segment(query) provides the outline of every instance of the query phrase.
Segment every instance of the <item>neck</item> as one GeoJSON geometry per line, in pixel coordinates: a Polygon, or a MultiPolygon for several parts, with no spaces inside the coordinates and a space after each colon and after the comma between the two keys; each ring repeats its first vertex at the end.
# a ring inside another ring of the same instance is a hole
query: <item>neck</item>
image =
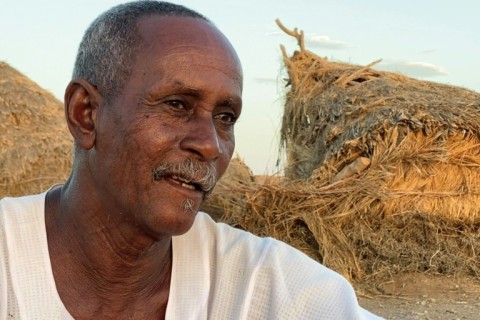
{"type": "Polygon", "coordinates": [[[131,222],[124,220],[121,214],[108,209],[101,202],[94,199],[85,200],[74,195],[83,194],[76,188],[74,193],[70,179],[63,187],[54,189],[48,193],[46,203],[46,223],[49,249],[55,281],[61,298],[70,312],[85,315],[99,313],[104,314],[137,314],[143,303],[149,301],[151,310],[156,303],[160,309],[165,307],[168,296],[172,263],[171,250],[171,236],[160,239],[154,239],[131,222]],[[81,306],[77,301],[82,301],[82,310],[70,310],[81,306]]]}

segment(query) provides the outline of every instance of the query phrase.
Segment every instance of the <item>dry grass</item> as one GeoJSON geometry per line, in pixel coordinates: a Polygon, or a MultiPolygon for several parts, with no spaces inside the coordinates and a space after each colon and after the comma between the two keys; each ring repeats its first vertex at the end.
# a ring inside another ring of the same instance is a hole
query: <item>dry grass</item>
{"type": "Polygon", "coordinates": [[[70,169],[71,163],[71,150],[72,142],[64,120],[62,104],[49,93],[44,90],[16,70],[0,61],[0,198],[7,196],[15,196],[40,192],[54,184],[63,181],[70,169]]]}
{"type": "Polygon", "coordinates": [[[480,250],[480,135],[480,94],[461,88],[412,79],[399,74],[377,71],[370,65],[365,67],[330,62],[305,49],[301,32],[286,30],[298,39],[301,49],[289,57],[284,50],[284,59],[289,77],[281,135],[287,160],[286,178],[277,181],[237,186],[233,183],[223,193],[222,201],[229,206],[218,206],[224,213],[220,220],[263,236],[272,236],[287,242],[356,282],[372,281],[403,272],[425,272],[439,274],[463,274],[480,277],[480,261],[477,254],[480,250]]]}
{"type": "Polygon", "coordinates": [[[207,212],[217,221],[221,219],[225,211],[234,210],[239,206],[246,205],[246,200],[245,195],[248,190],[255,190],[258,185],[251,171],[241,158],[237,156],[231,160],[227,169],[223,176],[217,184],[211,195],[208,199],[202,206],[201,210],[207,212]]]}

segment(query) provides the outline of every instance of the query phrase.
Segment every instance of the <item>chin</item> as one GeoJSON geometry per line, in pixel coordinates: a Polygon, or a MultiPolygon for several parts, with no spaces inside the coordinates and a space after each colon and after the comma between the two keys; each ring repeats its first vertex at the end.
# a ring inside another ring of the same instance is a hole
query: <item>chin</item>
{"type": "Polygon", "coordinates": [[[159,239],[167,237],[183,235],[190,230],[194,222],[199,209],[199,205],[188,203],[186,204],[182,204],[182,206],[171,208],[167,206],[163,206],[160,208],[151,210],[149,214],[144,218],[146,218],[141,224],[154,236],[159,239]]]}

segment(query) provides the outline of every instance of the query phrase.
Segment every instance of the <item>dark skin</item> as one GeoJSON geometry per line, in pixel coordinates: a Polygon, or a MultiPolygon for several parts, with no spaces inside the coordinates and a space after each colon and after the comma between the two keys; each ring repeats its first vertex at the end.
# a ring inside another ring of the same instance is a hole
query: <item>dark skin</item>
{"type": "Polygon", "coordinates": [[[205,195],[201,189],[182,186],[174,177],[166,177],[159,181],[152,180],[152,170],[163,162],[179,162],[189,158],[215,166],[218,179],[226,169],[234,149],[233,126],[241,111],[242,73],[237,56],[225,37],[211,24],[194,18],[149,16],[139,19],[138,31],[144,41],[137,53],[130,77],[122,91],[108,105],[94,86],[82,79],[74,79],[67,88],[65,96],[66,116],[69,128],[78,146],[71,176],[64,185],[49,191],[46,200],[46,222],[48,243],[53,272],[58,292],[68,311],[76,319],[160,319],[165,317],[169,294],[172,265],[171,237],[185,233],[190,229],[205,195]],[[181,206],[187,198],[193,205],[193,210],[187,211],[181,206]]]}

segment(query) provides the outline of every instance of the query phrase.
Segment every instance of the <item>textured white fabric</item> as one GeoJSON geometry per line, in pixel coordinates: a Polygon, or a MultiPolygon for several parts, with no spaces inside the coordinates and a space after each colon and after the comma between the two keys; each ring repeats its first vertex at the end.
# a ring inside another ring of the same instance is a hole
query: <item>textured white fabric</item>
{"type": "Polygon", "coordinates": [[[319,264],[302,253],[279,241],[269,238],[259,238],[251,234],[213,221],[207,214],[199,213],[194,225],[188,233],[182,236],[173,238],[173,266],[170,297],[167,312],[167,319],[333,319],[379,319],[359,306],[353,289],[343,277],[319,264]]]}
{"type": "Polygon", "coordinates": [[[50,262],[46,234],[44,213],[45,193],[39,195],[17,198],[6,198],[0,201],[0,304],[0,320],[7,319],[17,319],[68,320],[73,319],[66,310],[60,298],[56,289],[50,262]]]}
{"type": "MultiPolygon", "coordinates": [[[[359,307],[353,290],[346,280],[336,273],[320,265],[302,253],[283,243],[270,238],[259,238],[249,233],[215,222],[206,214],[199,212],[192,229],[184,235],[173,238],[173,264],[171,286],[166,319],[364,319],[378,319],[373,315],[359,307]]],[[[44,219],[44,206],[45,194],[18,198],[6,198],[0,202],[0,319],[34,319],[63,320],[72,319],[63,305],[56,289],[49,258],[44,219]]]]}

